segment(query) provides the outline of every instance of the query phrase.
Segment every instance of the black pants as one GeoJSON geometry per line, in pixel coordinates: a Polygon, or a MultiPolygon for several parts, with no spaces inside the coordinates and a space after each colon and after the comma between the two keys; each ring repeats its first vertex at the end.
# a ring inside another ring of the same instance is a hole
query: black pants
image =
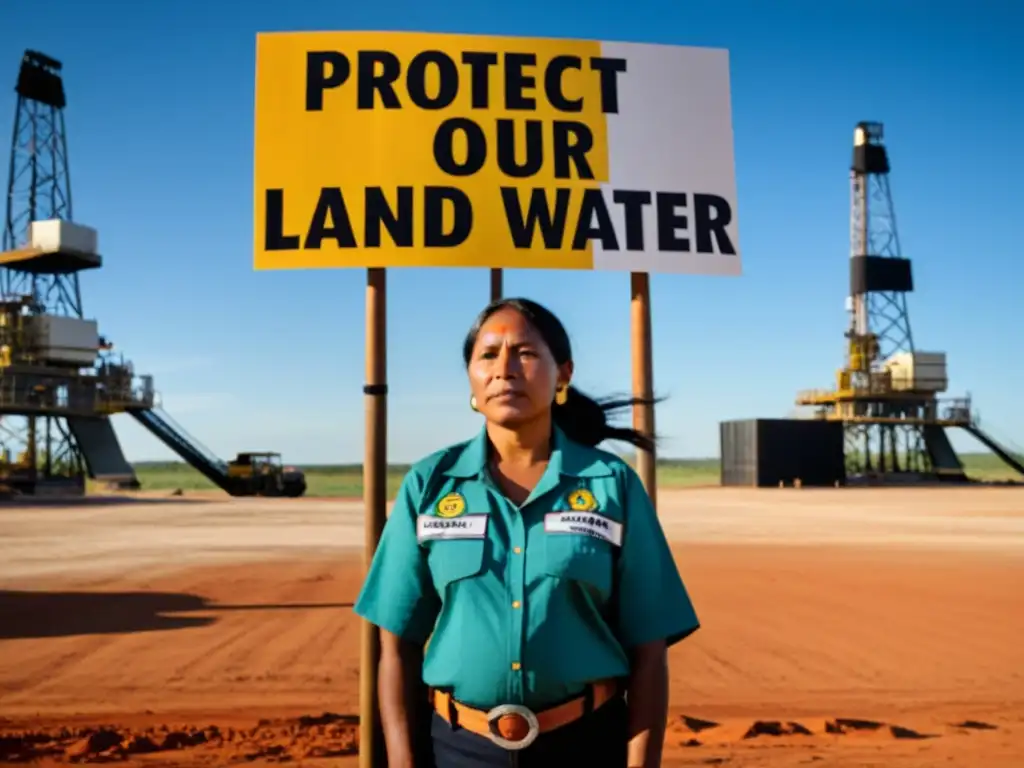
{"type": "Polygon", "coordinates": [[[626,702],[620,695],[586,716],[570,724],[541,735],[526,749],[511,752],[497,746],[485,737],[449,724],[437,714],[433,714],[431,730],[435,768],[571,768],[578,765],[588,768],[627,768],[628,720],[626,702]]]}

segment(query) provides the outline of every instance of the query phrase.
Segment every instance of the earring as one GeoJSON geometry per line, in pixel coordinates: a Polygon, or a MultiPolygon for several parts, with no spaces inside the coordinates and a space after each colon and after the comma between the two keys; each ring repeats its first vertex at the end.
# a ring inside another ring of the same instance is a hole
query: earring
{"type": "Polygon", "coordinates": [[[555,403],[558,405],[563,405],[567,402],[568,396],[568,386],[561,386],[556,389],[555,398],[555,403]]]}
{"type": "Polygon", "coordinates": [[[478,404],[475,395],[470,397],[469,403],[470,407],[473,411],[478,411],[478,404]]]}

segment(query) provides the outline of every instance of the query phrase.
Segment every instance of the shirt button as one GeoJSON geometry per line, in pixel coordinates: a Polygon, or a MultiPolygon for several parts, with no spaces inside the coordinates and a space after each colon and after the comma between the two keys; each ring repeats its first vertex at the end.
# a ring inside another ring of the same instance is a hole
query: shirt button
{"type": "Polygon", "coordinates": [[[517,671],[521,669],[521,664],[518,662],[513,662],[511,666],[512,670],[517,671]]]}
{"type": "Polygon", "coordinates": [[[521,554],[522,551],[520,547],[517,546],[513,548],[513,552],[516,554],[521,554]]]}
{"type": "Polygon", "coordinates": [[[519,609],[521,604],[520,601],[513,601],[512,606],[513,609],[519,609]]]}

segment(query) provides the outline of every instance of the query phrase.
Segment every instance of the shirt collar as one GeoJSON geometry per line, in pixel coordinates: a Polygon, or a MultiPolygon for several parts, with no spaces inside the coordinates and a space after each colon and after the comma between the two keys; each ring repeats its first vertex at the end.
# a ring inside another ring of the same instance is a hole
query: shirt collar
{"type": "MultiPolygon", "coordinates": [[[[606,477],[613,473],[603,451],[571,441],[558,426],[553,425],[553,448],[545,478],[558,478],[562,476],[581,478],[606,477]]],[[[447,476],[460,478],[478,478],[484,475],[486,468],[489,443],[485,427],[476,436],[462,445],[460,452],[452,466],[444,472],[447,476]]]]}

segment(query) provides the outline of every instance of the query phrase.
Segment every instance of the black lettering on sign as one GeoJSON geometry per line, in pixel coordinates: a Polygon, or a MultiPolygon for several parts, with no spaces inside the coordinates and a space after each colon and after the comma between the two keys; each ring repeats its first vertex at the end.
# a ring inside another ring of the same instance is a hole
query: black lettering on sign
{"type": "Polygon", "coordinates": [[[401,72],[401,65],[396,55],[389,51],[359,51],[357,63],[358,74],[357,93],[357,109],[372,109],[376,108],[375,93],[379,93],[382,105],[390,110],[402,107],[393,86],[401,72]]]}
{"type": "Polygon", "coordinates": [[[410,100],[417,106],[425,110],[443,109],[451,105],[459,91],[459,75],[456,63],[446,54],[440,51],[424,51],[417,54],[409,64],[406,77],[407,90],[410,100]],[[437,94],[433,96],[428,95],[426,82],[428,67],[432,65],[436,71],[439,82],[437,94]]]}
{"type": "MultiPolygon", "coordinates": [[[[621,250],[623,239],[627,251],[645,251],[645,208],[654,201],[658,251],[666,252],[691,252],[691,239],[685,235],[689,219],[684,210],[689,202],[687,192],[651,192],[644,190],[610,190],[611,201],[622,206],[624,225],[620,231],[616,229],[605,193],[598,187],[580,189],[580,206],[571,212],[576,218],[570,221],[570,202],[575,191],[569,188],[555,188],[553,201],[549,198],[547,189],[538,188],[521,191],[529,197],[525,211],[519,188],[501,187],[501,194],[511,241],[516,249],[533,249],[535,232],[539,232],[545,250],[561,250],[568,226],[572,229],[572,250],[584,250],[589,241],[599,241],[605,251],[621,250]]],[[[725,230],[732,216],[729,202],[717,195],[694,194],[695,237],[700,253],[714,253],[713,241],[717,240],[719,252],[725,255],[735,255],[735,250],[725,230]]]]}
{"type": "Polygon", "coordinates": [[[342,192],[339,187],[326,187],[321,189],[320,195],[308,229],[304,245],[305,249],[319,249],[324,239],[334,238],[339,247],[346,248],[356,247],[356,242],[342,192]]]}
{"type": "Polygon", "coordinates": [[[471,105],[473,109],[487,109],[489,105],[489,69],[498,63],[498,57],[496,53],[486,52],[463,52],[462,61],[470,67],[471,89],[471,105]]]}
{"type": "Polygon", "coordinates": [[[586,124],[574,121],[553,121],[553,153],[555,178],[562,179],[572,178],[570,166],[575,166],[577,179],[594,179],[594,175],[586,156],[594,144],[593,134],[586,124]]]}
{"type": "Polygon", "coordinates": [[[300,239],[299,235],[284,235],[283,189],[267,189],[265,193],[265,225],[264,246],[266,251],[289,250],[295,250],[299,248],[300,239]]]}
{"type": "Polygon", "coordinates": [[[567,98],[564,91],[563,75],[567,69],[582,70],[582,61],[580,57],[568,55],[554,56],[545,70],[544,81],[545,95],[550,104],[557,110],[569,113],[582,111],[583,105],[582,97],[574,99],[567,98]]]}
{"type": "MultiPolygon", "coordinates": [[[[735,255],[735,248],[725,230],[733,218],[730,203],[720,196],[706,193],[693,193],[693,234],[688,236],[687,192],[649,192],[645,190],[609,190],[607,195],[600,187],[580,188],[576,187],[523,189],[499,187],[512,245],[519,250],[535,248],[535,234],[540,234],[538,247],[548,250],[563,250],[567,232],[571,232],[571,250],[585,250],[589,242],[598,241],[606,252],[619,250],[638,251],[645,250],[645,208],[654,202],[657,249],[662,252],[696,252],[735,255]],[[608,205],[622,205],[624,227],[617,231],[608,205]],[[579,206],[570,206],[578,192],[579,206]]],[[[364,195],[361,246],[369,248],[386,247],[384,231],[394,247],[413,248],[416,222],[422,214],[422,248],[453,248],[465,244],[472,232],[474,220],[473,202],[465,191],[453,186],[430,186],[422,188],[422,208],[417,201],[418,189],[409,185],[386,190],[376,186],[355,191],[364,195]]],[[[285,193],[281,188],[264,189],[264,250],[269,251],[319,250],[325,241],[333,240],[339,248],[359,247],[342,187],[323,187],[311,212],[304,234],[285,232],[285,193]]],[[[508,160],[521,176],[531,174],[513,159],[508,160]]]]}
{"type": "MultiPolygon", "coordinates": [[[[449,107],[457,98],[460,85],[460,74],[457,62],[443,51],[426,49],[413,56],[404,74],[405,84],[410,101],[423,110],[439,110],[449,107]],[[437,83],[436,93],[427,93],[427,79],[437,83]]],[[[363,50],[355,54],[356,102],[358,110],[402,108],[395,84],[403,75],[401,61],[395,53],[384,50],[363,50]]],[[[322,111],[325,91],[338,88],[348,82],[353,72],[353,64],[342,51],[309,51],[306,55],[306,111],[322,111]]],[[[537,109],[537,74],[537,57],[535,53],[508,52],[503,55],[504,109],[511,111],[532,111],[537,109]]],[[[571,98],[566,92],[566,73],[571,70],[582,71],[583,63],[579,56],[557,54],[548,61],[542,74],[544,97],[553,108],[563,113],[578,113],[584,110],[584,97],[571,98]]],[[[490,72],[498,64],[499,56],[495,52],[467,51],[461,54],[461,61],[469,70],[470,99],[473,110],[490,108],[490,72]]],[[[627,60],[597,56],[589,58],[590,71],[598,73],[601,111],[605,113],[619,113],[619,75],[627,71],[627,60]]]]}
{"type": "Polygon", "coordinates": [[[434,158],[439,169],[450,175],[459,177],[473,175],[483,167],[487,156],[487,142],[483,131],[478,124],[467,118],[450,118],[442,123],[435,134],[433,145],[434,158]],[[467,145],[465,158],[461,163],[456,160],[454,154],[454,139],[459,132],[464,136],[467,145]]]}
{"type": "Polygon", "coordinates": [[[644,251],[643,206],[651,204],[652,194],[646,191],[614,190],[613,195],[613,201],[623,206],[624,210],[626,243],[626,251],[644,251]]]}
{"type": "Polygon", "coordinates": [[[569,189],[561,188],[555,190],[555,203],[553,211],[548,207],[547,190],[539,188],[529,190],[530,198],[527,211],[524,217],[518,189],[509,187],[501,187],[501,193],[511,238],[515,247],[521,249],[528,249],[532,247],[534,230],[539,227],[545,248],[552,250],[561,249],[563,240],[571,193],[569,189]]]}
{"type": "MultiPolygon", "coordinates": [[[[516,121],[504,117],[496,120],[497,163],[502,173],[511,178],[526,178],[537,175],[544,167],[544,122],[539,120],[516,121]],[[523,128],[525,141],[517,142],[517,128],[521,124],[523,128]],[[516,151],[519,143],[525,146],[524,157],[520,161],[516,151]]],[[[434,136],[434,159],[440,169],[453,176],[467,176],[477,173],[484,165],[487,155],[487,140],[482,128],[467,118],[452,118],[442,123],[434,136]],[[465,159],[460,162],[455,159],[454,140],[459,133],[465,137],[467,148],[465,159]]],[[[594,140],[589,127],[583,123],[572,121],[553,121],[552,134],[555,177],[572,179],[574,166],[577,179],[594,179],[594,174],[586,155],[593,148],[594,140]]]]}
{"type": "Polygon", "coordinates": [[[687,197],[686,193],[658,192],[656,198],[658,245],[659,250],[673,252],[689,252],[690,248],[689,238],[677,236],[677,229],[687,229],[687,217],[677,212],[676,208],[685,208],[687,204],[687,197]]]}
{"type": "Polygon", "coordinates": [[[323,100],[324,90],[338,88],[346,82],[351,73],[351,67],[348,59],[343,53],[336,51],[312,51],[307,53],[306,74],[306,100],[305,105],[306,111],[321,111],[323,107],[323,100]]]}
{"type": "MultiPolygon", "coordinates": [[[[386,231],[396,247],[412,247],[414,243],[414,225],[416,213],[416,190],[412,187],[396,187],[393,197],[380,187],[370,187],[359,191],[364,195],[363,246],[376,249],[383,245],[382,229],[386,231]]],[[[464,191],[451,187],[424,187],[423,192],[423,242],[426,247],[450,248],[462,245],[472,232],[473,217],[472,203],[464,191]],[[450,224],[445,230],[446,217],[450,224]]],[[[326,187],[321,189],[301,247],[307,250],[319,250],[325,241],[334,240],[340,248],[359,248],[342,188],[326,187]]],[[[284,196],[282,189],[266,190],[267,208],[264,237],[266,250],[300,250],[300,236],[283,234],[284,196]]]]}
{"type": "Polygon", "coordinates": [[[735,255],[736,251],[725,230],[726,226],[731,222],[732,212],[729,203],[722,197],[710,194],[694,194],[694,225],[697,253],[714,253],[714,248],[712,244],[712,234],[717,241],[719,252],[724,255],[735,255]]]}
{"type": "Polygon", "coordinates": [[[525,120],[525,159],[521,164],[516,161],[515,121],[510,119],[497,119],[497,164],[504,175],[514,178],[526,178],[537,174],[543,167],[544,150],[543,145],[543,123],[539,120],[525,120]]]}
{"type": "Polygon", "coordinates": [[[591,68],[599,72],[600,77],[601,108],[603,113],[618,113],[618,74],[626,72],[627,66],[625,59],[620,59],[601,57],[591,57],[590,62],[591,68]]]}
{"type": "Polygon", "coordinates": [[[573,250],[582,250],[586,248],[587,241],[594,239],[600,240],[604,249],[609,251],[618,250],[618,242],[613,223],[609,214],[602,192],[599,188],[588,188],[583,191],[583,197],[572,245],[573,250]],[[591,222],[596,218],[596,222],[592,227],[591,222]]]}
{"type": "Polygon", "coordinates": [[[505,107],[509,110],[523,110],[528,111],[536,109],[536,100],[531,96],[525,96],[524,91],[535,88],[536,81],[534,77],[523,72],[524,68],[536,66],[536,55],[531,53],[515,53],[511,52],[505,54],[505,107]]]}
{"type": "Polygon", "coordinates": [[[424,205],[424,247],[456,247],[464,243],[472,231],[473,219],[472,203],[466,193],[456,187],[426,187],[424,205]],[[443,227],[445,202],[450,203],[454,214],[450,231],[444,232],[443,227]]]}
{"type": "Polygon", "coordinates": [[[413,207],[413,188],[404,186],[397,189],[397,212],[393,211],[381,187],[368,187],[365,194],[364,243],[365,247],[381,247],[381,226],[387,230],[394,244],[399,247],[413,247],[413,222],[414,218],[413,207]]]}

